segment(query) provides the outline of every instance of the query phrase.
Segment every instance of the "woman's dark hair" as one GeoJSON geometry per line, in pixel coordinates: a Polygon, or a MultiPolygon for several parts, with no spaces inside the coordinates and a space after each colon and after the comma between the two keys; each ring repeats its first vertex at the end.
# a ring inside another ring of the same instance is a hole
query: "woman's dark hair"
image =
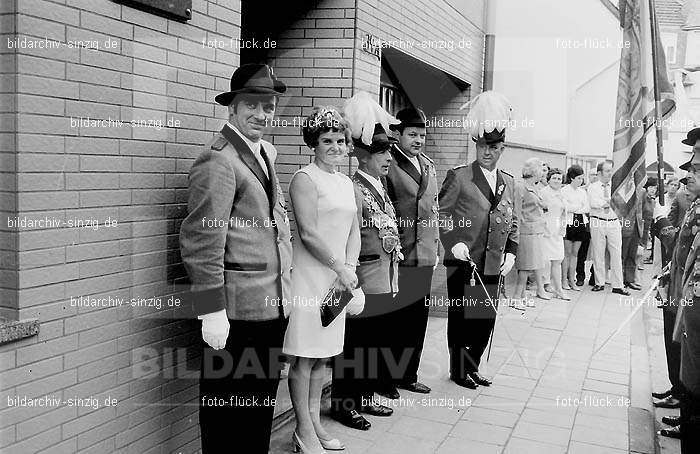
{"type": "Polygon", "coordinates": [[[572,164],[568,169],[566,173],[566,179],[565,183],[570,184],[572,180],[579,176],[584,174],[584,170],[581,166],[577,164],[572,164]]]}
{"type": "Polygon", "coordinates": [[[330,131],[344,133],[347,142],[350,143],[351,136],[349,126],[347,122],[335,108],[331,107],[315,107],[310,115],[304,121],[302,128],[303,141],[311,148],[317,147],[319,137],[323,134],[330,131]]]}
{"type": "Polygon", "coordinates": [[[562,177],[564,176],[563,172],[561,169],[554,167],[556,168],[551,168],[548,172],[546,178],[548,182],[549,182],[552,176],[556,174],[562,175],[562,177]]]}
{"type": "Polygon", "coordinates": [[[644,185],[644,189],[646,189],[651,186],[655,186],[654,187],[658,186],[658,181],[656,177],[648,177],[646,182],[644,185]]]}

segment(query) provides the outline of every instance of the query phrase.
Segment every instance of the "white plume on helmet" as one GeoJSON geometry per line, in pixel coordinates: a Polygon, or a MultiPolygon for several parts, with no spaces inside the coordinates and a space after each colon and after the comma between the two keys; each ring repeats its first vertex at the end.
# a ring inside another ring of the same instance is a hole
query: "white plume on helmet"
{"type": "Polygon", "coordinates": [[[381,124],[385,131],[389,132],[389,125],[394,124],[399,124],[399,121],[380,106],[367,92],[360,91],[344,102],[344,116],[349,124],[354,139],[361,139],[362,143],[367,145],[371,145],[375,127],[377,123],[381,124]]]}
{"type": "Polygon", "coordinates": [[[478,95],[472,100],[462,105],[459,110],[469,109],[467,114],[465,128],[468,128],[470,134],[475,140],[495,130],[502,131],[510,124],[511,119],[512,107],[509,101],[503,94],[489,90],[478,95]]]}

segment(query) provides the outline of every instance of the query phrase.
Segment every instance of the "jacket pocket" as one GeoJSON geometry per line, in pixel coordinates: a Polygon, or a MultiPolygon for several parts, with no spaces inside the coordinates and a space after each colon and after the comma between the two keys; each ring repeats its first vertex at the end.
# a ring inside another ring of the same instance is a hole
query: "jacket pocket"
{"type": "Polygon", "coordinates": [[[248,263],[228,262],[224,262],[224,269],[228,271],[264,271],[268,268],[266,263],[248,263]]]}

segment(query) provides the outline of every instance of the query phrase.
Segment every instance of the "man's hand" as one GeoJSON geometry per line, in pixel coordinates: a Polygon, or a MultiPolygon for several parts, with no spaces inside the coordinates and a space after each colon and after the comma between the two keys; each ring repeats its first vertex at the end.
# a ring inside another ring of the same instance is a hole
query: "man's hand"
{"type": "Polygon", "coordinates": [[[202,323],[202,333],[203,339],[208,345],[216,350],[221,349],[225,347],[227,338],[229,333],[230,325],[225,309],[219,311],[207,314],[201,315],[202,323]]]}
{"type": "Polygon", "coordinates": [[[503,263],[501,265],[500,271],[503,276],[507,275],[510,272],[514,265],[515,261],[515,255],[511,253],[506,253],[504,259],[503,263]]]}
{"type": "Polygon", "coordinates": [[[464,243],[461,242],[456,244],[452,247],[451,251],[455,258],[462,261],[468,261],[471,259],[469,254],[469,250],[468,246],[464,243]]]}
{"type": "Polygon", "coordinates": [[[436,257],[435,265],[434,263],[433,270],[435,270],[438,266],[440,261],[440,257],[438,254],[436,257]]]}

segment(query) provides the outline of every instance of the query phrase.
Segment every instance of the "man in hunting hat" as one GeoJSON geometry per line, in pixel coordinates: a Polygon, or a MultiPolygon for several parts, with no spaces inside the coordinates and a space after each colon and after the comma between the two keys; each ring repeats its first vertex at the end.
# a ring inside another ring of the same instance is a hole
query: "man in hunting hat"
{"type": "MultiPolygon", "coordinates": [[[[390,150],[393,159],[386,180],[388,193],[396,211],[404,259],[399,265],[399,291],[395,301],[397,310],[396,323],[402,328],[394,333],[395,349],[394,353],[396,362],[402,357],[407,350],[409,361],[404,371],[397,371],[398,375],[394,378],[396,387],[419,393],[429,393],[431,388],[418,381],[418,372],[428,320],[432,277],[440,255],[438,220],[438,186],[434,162],[424,152],[426,137],[426,116],[420,109],[407,108],[398,112],[396,117],[401,123],[389,127],[398,133],[398,143],[393,144],[390,150]]],[[[397,393],[394,388],[387,391],[397,393]]]]}
{"type": "Polygon", "coordinates": [[[228,107],[228,121],[195,161],[189,175],[188,214],[181,225],[180,240],[181,255],[192,284],[190,299],[194,313],[202,320],[202,335],[205,343],[200,381],[200,422],[203,453],[217,453],[230,449],[260,454],[267,453],[275,399],[282,362],[281,350],[286,326],[285,302],[289,299],[292,256],[291,240],[285,200],[274,167],[276,151],[273,145],[262,139],[264,130],[273,118],[279,96],[286,91],[285,84],[278,80],[269,66],[262,64],[247,64],[238,68],[231,77],[230,90],[216,96],[216,102],[228,107]]]}
{"type": "Polygon", "coordinates": [[[488,342],[496,320],[499,278],[508,274],[514,265],[519,235],[514,178],[498,168],[498,162],[505,149],[504,142],[510,115],[510,105],[502,95],[488,90],[470,102],[470,111],[467,118],[471,127],[470,134],[476,145],[476,159],[469,164],[460,165],[448,171],[439,194],[440,233],[445,252],[444,263],[446,267],[448,296],[449,300],[447,333],[450,358],[450,378],[460,386],[474,389],[478,386],[489,386],[491,381],[479,373],[480,361],[488,342]]]}

